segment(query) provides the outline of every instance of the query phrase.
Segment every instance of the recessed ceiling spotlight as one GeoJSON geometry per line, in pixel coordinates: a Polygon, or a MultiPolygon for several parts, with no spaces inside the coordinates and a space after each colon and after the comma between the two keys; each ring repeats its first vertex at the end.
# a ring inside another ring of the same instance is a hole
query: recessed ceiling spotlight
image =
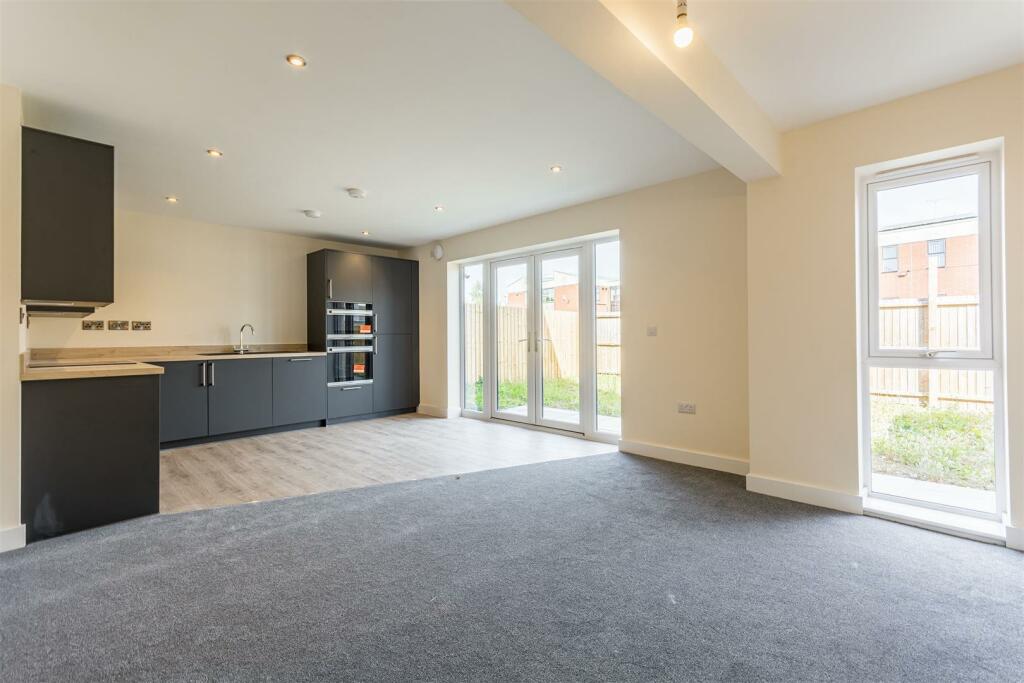
{"type": "Polygon", "coordinates": [[[322,217],[322,211],[315,209],[305,209],[302,213],[309,218],[316,219],[322,217]]]}
{"type": "Polygon", "coordinates": [[[351,198],[358,199],[363,199],[367,197],[367,192],[360,188],[350,187],[345,189],[347,193],[351,198]]]}
{"type": "Polygon", "coordinates": [[[216,148],[207,148],[206,153],[210,156],[216,158],[224,157],[224,153],[220,150],[216,148]]]}
{"type": "Polygon", "coordinates": [[[298,68],[304,68],[307,64],[306,59],[300,55],[296,54],[288,54],[286,58],[287,63],[292,66],[298,68]]]}
{"type": "Polygon", "coordinates": [[[445,207],[442,205],[435,205],[433,208],[434,211],[439,213],[445,211],[445,207]]]}
{"type": "Polygon", "coordinates": [[[362,233],[363,236],[368,236],[370,235],[369,231],[365,230],[363,230],[362,233]]]}
{"type": "Polygon", "coordinates": [[[165,201],[172,204],[176,204],[179,201],[177,197],[172,195],[167,195],[169,196],[165,196],[165,201]]]}
{"type": "Polygon", "coordinates": [[[556,165],[551,165],[549,168],[550,172],[556,174],[561,173],[563,169],[561,165],[555,164],[556,165]]]}

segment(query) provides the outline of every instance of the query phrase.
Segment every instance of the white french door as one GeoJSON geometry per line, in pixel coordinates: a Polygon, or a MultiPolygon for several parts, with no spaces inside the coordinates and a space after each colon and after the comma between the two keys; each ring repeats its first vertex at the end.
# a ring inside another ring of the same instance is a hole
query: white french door
{"type": "Polygon", "coordinates": [[[582,410],[587,392],[582,360],[582,342],[585,335],[583,312],[589,288],[583,286],[583,248],[577,247],[493,262],[491,266],[491,325],[493,381],[490,385],[490,416],[510,420],[579,432],[583,432],[582,410]]]}
{"type": "MultiPolygon", "coordinates": [[[[462,415],[506,420],[614,440],[618,431],[618,363],[606,363],[615,374],[613,383],[605,377],[600,401],[594,359],[599,351],[607,356],[609,343],[595,343],[597,316],[606,328],[618,312],[618,241],[608,239],[486,262],[464,264],[461,268],[462,415]],[[600,422],[599,409],[613,416],[600,422]],[[614,259],[604,253],[614,251],[614,259]]],[[[618,333],[608,335],[616,359],[618,333]]]]}
{"type": "Polygon", "coordinates": [[[533,322],[535,288],[533,284],[534,263],[532,258],[526,257],[491,263],[492,300],[490,308],[492,324],[491,367],[494,372],[494,381],[489,383],[491,394],[488,401],[490,416],[521,422],[532,423],[536,421],[535,382],[535,326],[533,322]]]}
{"type": "Polygon", "coordinates": [[[585,431],[582,419],[584,405],[590,405],[584,398],[588,393],[588,373],[584,371],[583,354],[583,340],[590,337],[581,311],[589,310],[587,294],[593,287],[584,286],[584,271],[585,261],[581,247],[534,255],[534,361],[536,424],[580,432],[585,431]]]}

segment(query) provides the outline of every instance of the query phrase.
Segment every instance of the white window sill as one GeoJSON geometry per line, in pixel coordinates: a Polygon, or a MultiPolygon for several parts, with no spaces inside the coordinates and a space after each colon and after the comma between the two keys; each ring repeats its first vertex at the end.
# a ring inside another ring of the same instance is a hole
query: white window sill
{"type": "Polygon", "coordinates": [[[976,517],[937,510],[866,496],[864,500],[864,514],[867,515],[979,541],[1005,546],[1006,538],[1004,525],[998,521],[982,519],[976,517]]]}

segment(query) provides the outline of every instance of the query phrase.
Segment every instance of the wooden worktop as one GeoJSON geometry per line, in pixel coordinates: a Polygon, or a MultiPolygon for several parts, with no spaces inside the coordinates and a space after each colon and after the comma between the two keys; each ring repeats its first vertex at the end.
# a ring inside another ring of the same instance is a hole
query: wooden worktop
{"type": "Polygon", "coordinates": [[[60,380],[163,374],[164,370],[160,366],[133,361],[104,364],[102,359],[88,359],[49,361],[30,361],[27,353],[23,354],[20,377],[21,381],[60,380]],[[32,362],[44,362],[48,364],[44,367],[31,367],[32,362]]]}
{"type": "Polygon", "coordinates": [[[208,355],[230,352],[231,346],[98,347],[94,348],[52,348],[32,349],[30,353],[23,354],[21,376],[21,381],[52,380],[158,374],[164,373],[163,368],[151,363],[182,361],[206,361],[305,356],[324,356],[324,352],[307,351],[305,345],[286,344],[282,345],[251,345],[251,350],[259,353],[231,355],[208,355]],[[59,364],[51,367],[29,367],[38,362],[59,364]]]}

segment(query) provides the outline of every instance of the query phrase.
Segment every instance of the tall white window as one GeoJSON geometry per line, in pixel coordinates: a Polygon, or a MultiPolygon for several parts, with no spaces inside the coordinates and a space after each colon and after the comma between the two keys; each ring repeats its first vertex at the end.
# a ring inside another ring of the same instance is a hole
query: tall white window
{"type": "Polygon", "coordinates": [[[1001,243],[996,159],[974,157],[969,161],[868,179],[864,186],[864,284],[862,405],[865,479],[871,496],[996,519],[1003,514],[1005,497],[1002,378],[1001,243]]]}

